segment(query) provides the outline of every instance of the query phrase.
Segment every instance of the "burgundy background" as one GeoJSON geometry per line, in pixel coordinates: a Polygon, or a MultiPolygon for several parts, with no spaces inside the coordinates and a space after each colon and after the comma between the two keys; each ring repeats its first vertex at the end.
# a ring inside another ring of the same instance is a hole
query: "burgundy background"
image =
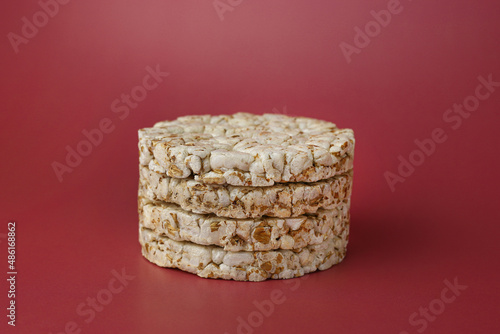
{"type": "MultiPolygon", "coordinates": [[[[404,9],[348,64],[338,45],[342,42],[353,44],[354,28],[373,20],[369,11],[387,9],[387,1],[244,1],[219,19],[211,1],[169,1],[147,0],[73,1],[61,7],[55,17],[15,53],[7,37],[8,32],[21,33],[23,15],[30,19],[41,8],[36,0],[3,3],[0,13],[1,51],[1,215],[0,233],[7,233],[8,220],[17,221],[17,327],[6,326],[7,286],[3,278],[0,293],[2,303],[1,332],[30,333],[60,333],[68,321],[75,321],[84,333],[237,333],[238,316],[245,318],[257,309],[252,302],[269,299],[272,289],[282,290],[286,299],[253,333],[307,332],[328,333],[417,333],[418,327],[409,324],[409,316],[439,297],[446,279],[469,287],[423,331],[427,333],[499,333],[499,289],[499,123],[500,89],[493,93],[456,131],[441,119],[446,110],[473,93],[480,75],[500,81],[500,3],[496,1],[400,1],[404,9]],[[159,121],[189,114],[226,114],[238,111],[262,113],[274,111],[325,119],[355,130],[357,140],[350,244],[346,260],[330,270],[309,275],[294,292],[284,280],[252,283],[202,279],[188,273],[156,267],[142,258],[137,238],[136,194],[138,178],[137,130],[159,121]],[[385,171],[397,172],[399,154],[406,158],[416,147],[413,140],[428,138],[434,128],[443,128],[449,138],[392,193],[384,177],[385,171]],[[74,148],[83,139],[82,130],[96,128],[103,118],[111,119],[116,128],[60,183],[51,166],[55,160],[64,164],[66,144],[74,148]],[[157,66],[171,75],[122,121],[110,109],[111,102],[142,82],[147,66],[157,66]],[[78,305],[107,286],[114,269],[136,277],[88,324],[75,312],[78,305]]],[[[2,271],[7,272],[6,239],[0,238],[2,271]]]]}

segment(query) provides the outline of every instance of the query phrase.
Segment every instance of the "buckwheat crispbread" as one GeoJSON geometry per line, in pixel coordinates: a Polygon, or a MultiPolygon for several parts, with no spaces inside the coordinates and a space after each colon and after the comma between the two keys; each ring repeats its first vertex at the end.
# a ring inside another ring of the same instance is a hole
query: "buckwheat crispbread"
{"type": "Polygon", "coordinates": [[[195,214],[184,210],[176,205],[163,202],[151,202],[144,198],[139,198],[139,212],[140,224],[159,235],[164,236],[176,241],[187,241],[202,245],[213,245],[221,247],[228,251],[262,251],[278,249],[298,249],[310,245],[319,244],[335,235],[339,235],[349,228],[349,200],[345,201],[332,210],[319,209],[315,214],[305,215],[294,218],[278,218],[266,217],[251,219],[237,219],[218,217],[214,215],[195,214]]]}
{"type": "Polygon", "coordinates": [[[186,178],[193,175],[195,180],[201,181],[206,184],[226,184],[238,186],[270,186],[278,182],[313,182],[330,178],[351,170],[354,152],[354,137],[352,129],[338,129],[334,123],[303,117],[292,117],[274,114],[255,115],[246,113],[238,113],[233,115],[210,116],[210,115],[181,117],[174,121],[159,122],[151,128],[146,128],[139,131],[140,165],[147,166],[152,170],[176,178],[186,178]]]}
{"type": "Polygon", "coordinates": [[[296,251],[286,250],[243,252],[230,252],[215,246],[205,246],[183,241],[175,241],[159,235],[144,227],[139,228],[139,240],[142,246],[142,253],[145,258],[159,266],[177,268],[207,278],[215,278],[230,279],[242,281],[262,281],[270,278],[275,279],[284,279],[296,277],[318,270],[325,270],[338,263],[344,258],[348,241],[347,231],[340,235],[329,239],[320,244],[305,247],[296,251]]]}
{"type": "Polygon", "coordinates": [[[319,209],[332,209],[350,197],[352,180],[350,172],[324,180],[308,183],[296,183],[276,184],[270,187],[238,187],[240,186],[206,184],[190,179],[171,178],[163,174],[151,171],[146,167],[142,167],[140,171],[140,187],[139,194],[151,200],[158,200],[176,204],[189,211],[196,213],[212,213],[218,216],[234,218],[255,218],[265,216],[285,218],[290,217],[296,217],[308,213],[314,213],[319,209]]]}

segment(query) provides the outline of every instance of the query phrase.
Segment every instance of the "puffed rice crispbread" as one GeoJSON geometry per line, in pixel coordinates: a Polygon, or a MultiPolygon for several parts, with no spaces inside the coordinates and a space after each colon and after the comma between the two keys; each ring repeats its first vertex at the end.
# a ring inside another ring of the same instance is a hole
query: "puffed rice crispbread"
{"type": "Polygon", "coordinates": [[[345,201],[333,209],[329,210],[320,209],[316,213],[297,217],[283,218],[264,217],[252,219],[238,219],[219,217],[212,215],[195,214],[184,210],[178,206],[170,203],[150,201],[144,198],[139,198],[139,219],[142,226],[152,230],[158,235],[165,236],[176,241],[187,241],[202,245],[213,245],[221,247],[228,251],[262,251],[280,249],[298,249],[310,245],[319,244],[333,236],[342,234],[344,230],[349,228],[349,200],[345,201]]]}
{"type": "Polygon", "coordinates": [[[181,117],[176,120],[156,123],[153,127],[139,130],[139,148],[141,165],[174,178],[184,178],[191,177],[206,184],[228,184],[238,186],[270,186],[276,183],[293,182],[313,182],[330,178],[351,170],[354,153],[354,137],[352,129],[338,129],[334,123],[303,117],[292,117],[276,114],[255,115],[246,113],[237,113],[233,115],[210,116],[210,115],[181,117]]]}
{"type": "Polygon", "coordinates": [[[139,233],[139,240],[142,247],[142,255],[151,262],[163,267],[177,268],[205,278],[218,278],[242,281],[262,281],[270,278],[275,279],[287,279],[297,277],[319,270],[325,270],[338,263],[345,257],[348,240],[348,230],[344,231],[341,235],[328,239],[320,244],[308,246],[294,251],[290,250],[259,251],[247,252],[230,252],[216,246],[205,246],[183,241],[175,241],[163,236],[159,236],[151,230],[140,226],[139,233]]]}
{"type": "Polygon", "coordinates": [[[355,140],[352,129],[339,129],[334,123],[303,117],[292,117],[274,114],[255,115],[246,113],[238,113],[233,115],[212,116],[208,115],[180,117],[176,120],[158,122],[152,127],[139,130],[139,240],[143,256],[158,266],[176,268],[207,278],[231,279],[241,281],[263,281],[267,279],[286,279],[329,268],[344,259],[349,239],[353,160],[355,140]]]}
{"type": "Polygon", "coordinates": [[[268,187],[242,187],[236,186],[207,184],[191,179],[172,178],[160,173],[150,171],[147,166],[140,169],[140,194],[151,200],[158,200],[176,204],[189,211],[206,214],[211,213],[221,217],[240,218],[256,218],[264,215],[283,218],[288,217],[296,217],[308,213],[313,213],[320,209],[332,209],[346,199],[350,197],[352,181],[352,177],[350,172],[324,180],[308,183],[290,183],[278,184],[268,187]]]}

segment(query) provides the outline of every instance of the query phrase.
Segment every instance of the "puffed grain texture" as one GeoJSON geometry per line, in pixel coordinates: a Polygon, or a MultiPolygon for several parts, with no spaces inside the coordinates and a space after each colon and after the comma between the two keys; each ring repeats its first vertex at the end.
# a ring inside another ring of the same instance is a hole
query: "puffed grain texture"
{"type": "Polygon", "coordinates": [[[345,256],[348,239],[347,230],[340,236],[329,239],[318,245],[309,246],[295,251],[287,250],[244,252],[228,252],[219,247],[198,245],[193,243],[174,241],[166,237],[160,236],[148,229],[140,226],[139,239],[142,246],[142,253],[145,258],[158,265],[164,267],[177,268],[205,278],[218,278],[242,281],[262,281],[268,279],[287,279],[301,276],[319,270],[325,270],[342,261],[345,256]]]}
{"type": "Polygon", "coordinates": [[[186,211],[174,204],[150,201],[144,198],[139,198],[139,214],[140,224],[159,235],[164,236],[176,241],[187,241],[202,245],[213,245],[221,247],[228,251],[262,251],[280,249],[298,249],[310,245],[319,244],[335,235],[341,235],[349,226],[349,200],[344,201],[338,206],[330,210],[320,209],[315,214],[304,215],[293,218],[281,218],[265,217],[250,219],[239,219],[218,217],[214,215],[198,214],[186,211]]]}
{"type": "Polygon", "coordinates": [[[181,117],[176,120],[160,122],[151,127],[139,130],[139,142],[140,164],[160,173],[176,178],[192,177],[207,184],[226,184],[238,186],[270,186],[276,183],[293,182],[314,182],[342,174],[352,169],[355,143],[353,131],[349,129],[338,129],[334,123],[303,117],[292,117],[275,114],[256,115],[245,113],[237,113],[233,115],[210,116],[210,115],[181,117]]]}
{"type": "Polygon", "coordinates": [[[171,178],[163,174],[151,171],[146,167],[142,167],[140,171],[140,195],[150,200],[161,201],[177,204],[185,210],[197,213],[209,214],[211,213],[221,217],[240,218],[255,218],[265,216],[285,218],[290,217],[296,217],[308,213],[314,213],[319,209],[332,209],[340,204],[345,199],[350,198],[352,179],[351,172],[325,180],[308,183],[294,183],[278,184],[268,187],[237,187],[239,186],[205,184],[201,182],[190,179],[171,178]]]}

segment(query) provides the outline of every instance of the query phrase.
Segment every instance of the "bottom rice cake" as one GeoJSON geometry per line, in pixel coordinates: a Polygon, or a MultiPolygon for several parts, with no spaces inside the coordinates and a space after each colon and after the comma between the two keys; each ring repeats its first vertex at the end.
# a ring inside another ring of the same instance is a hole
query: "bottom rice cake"
{"type": "Polygon", "coordinates": [[[227,251],[262,251],[278,249],[298,249],[310,245],[319,244],[335,235],[339,235],[349,228],[349,200],[345,200],[332,210],[319,209],[316,213],[294,217],[284,218],[264,217],[249,219],[240,219],[220,217],[212,214],[198,214],[187,211],[174,204],[157,201],[151,201],[143,197],[139,197],[139,220],[143,226],[152,230],[156,233],[176,241],[187,241],[202,245],[212,245],[221,247],[227,251]]]}
{"type": "Polygon", "coordinates": [[[142,248],[142,253],[145,258],[159,266],[165,267],[176,268],[192,273],[205,278],[214,278],[229,279],[241,281],[262,281],[268,279],[287,279],[297,277],[319,270],[325,270],[342,261],[345,256],[348,240],[348,231],[346,230],[340,235],[328,239],[321,243],[294,250],[257,251],[251,252],[243,251],[237,252],[225,251],[222,247],[200,245],[184,241],[175,241],[167,237],[158,235],[153,231],[140,225],[139,232],[139,238],[142,248]]]}

